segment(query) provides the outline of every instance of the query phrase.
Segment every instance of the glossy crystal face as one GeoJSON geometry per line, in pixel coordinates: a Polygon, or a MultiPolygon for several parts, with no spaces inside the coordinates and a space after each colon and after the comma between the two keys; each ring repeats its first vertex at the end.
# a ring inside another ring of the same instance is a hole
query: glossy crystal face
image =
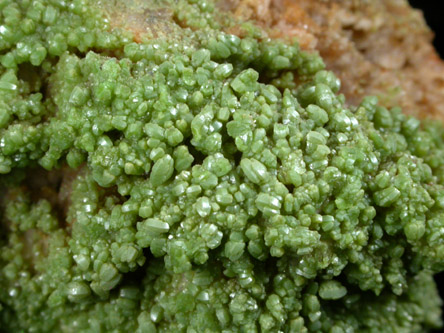
{"type": "Polygon", "coordinates": [[[374,97],[365,97],[359,105],[350,105],[340,92],[341,83],[317,53],[302,51],[295,40],[269,38],[269,31],[223,11],[211,1],[134,1],[124,2],[74,1],[2,1],[0,33],[1,60],[0,77],[0,325],[8,331],[57,332],[234,332],[363,331],[368,330],[419,331],[441,326],[439,297],[432,276],[444,267],[444,131],[441,123],[422,121],[402,113],[401,108],[387,108],[374,97]]]}

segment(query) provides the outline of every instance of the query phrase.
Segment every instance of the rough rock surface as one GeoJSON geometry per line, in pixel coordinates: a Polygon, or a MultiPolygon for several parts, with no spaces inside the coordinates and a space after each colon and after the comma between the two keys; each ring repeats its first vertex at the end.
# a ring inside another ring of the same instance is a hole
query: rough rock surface
{"type": "Polygon", "coordinates": [[[357,0],[232,0],[220,2],[221,8],[232,11],[237,15],[246,19],[252,19],[271,30],[270,36],[287,38],[296,37],[303,49],[318,50],[329,68],[339,76],[343,85],[342,91],[349,102],[358,104],[364,96],[371,94],[380,97],[380,102],[388,106],[401,106],[405,112],[417,116],[444,119],[444,64],[437,54],[432,45],[433,34],[427,26],[420,11],[411,8],[406,0],[377,0],[373,1],[357,0]]]}

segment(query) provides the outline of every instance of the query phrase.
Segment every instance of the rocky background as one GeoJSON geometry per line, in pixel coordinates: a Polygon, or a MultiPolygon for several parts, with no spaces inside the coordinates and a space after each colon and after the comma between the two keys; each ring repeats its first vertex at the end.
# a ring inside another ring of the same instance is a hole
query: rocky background
{"type": "MultiPolygon", "coordinates": [[[[441,13],[443,12],[444,8],[444,4],[441,2],[433,1],[429,1],[425,2],[420,0],[410,0],[410,4],[414,7],[423,11],[424,18],[431,29],[435,34],[433,44],[435,46],[436,50],[443,59],[444,56],[444,22],[441,17],[441,13]]],[[[435,276],[435,280],[437,283],[441,297],[442,299],[444,296],[444,273],[440,273],[435,276]]]]}

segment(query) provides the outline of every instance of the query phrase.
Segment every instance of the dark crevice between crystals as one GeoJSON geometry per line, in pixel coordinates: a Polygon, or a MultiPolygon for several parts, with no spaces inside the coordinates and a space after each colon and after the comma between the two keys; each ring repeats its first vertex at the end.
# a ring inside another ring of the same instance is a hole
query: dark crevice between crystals
{"type": "Polygon", "coordinates": [[[28,84],[28,93],[34,93],[41,92],[45,97],[47,88],[45,85],[45,83],[49,73],[43,70],[42,66],[34,66],[27,62],[18,65],[17,78],[22,81],[28,84]]]}
{"type": "MultiPolygon", "coordinates": [[[[255,267],[260,267],[261,265],[264,269],[263,272],[269,277],[273,277],[277,275],[279,273],[278,270],[278,262],[280,258],[270,256],[264,261],[260,261],[256,259],[252,260],[255,261],[255,267]]],[[[273,279],[269,279],[269,280],[265,285],[265,294],[267,295],[271,295],[274,291],[274,283],[273,279]]],[[[265,308],[265,302],[262,307],[265,308]]]]}
{"type": "Polygon", "coordinates": [[[118,141],[123,138],[123,133],[120,131],[116,129],[111,130],[103,133],[105,134],[103,135],[107,135],[114,144],[118,141]]]}
{"type": "MultiPolygon", "coordinates": [[[[6,323],[10,325],[15,322],[18,322],[16,312],[8,305],[4,303],[0,303],[2,307],[2,309],[0,312],[0,323],[6,323]]],[[[21,332],[20,331],[18,327],[1,327],[0,325],[0,333],[1,333],[21,332]]]]}
{"type": "Polygon", "coordinates": [[[3,198],[5,197],[6,193],[6,189],[0,186],[0,246],[2,246],[7,243],[8,239],[7,235],[8,235],[6,223],[3,216],[4,214],[4,202],[3,198]]]}
{"type": "Polygon", "coordinates": [[[31,199],[35,203],[42,199],[46,199],[50,202],[52,209],[58,220],[60,228],[67,228],[67,214],[70,203],[70,197],[73,183],[82,168],[74,169],[69,168],[66,164],[59,168],[48,171],[40,167],[31,168],[26,170],[26,177],[22,184],[30,193],[31,199]]]}
{"type": "MultiPolygon", "coordinates": [[[[48,104],[47,106],[51,105],[52,90],[50,77],[53,73],[47,71],[46,68],[56,68],[57,64],[60,60],[60,56],[48,56],[43,64],[35,66],[28,62],[18,65],[17,78],[22,81],[27,85],[21,95],[26,95],[38,93],[41,93],[42,97],[41,104],[48,104]]],[[[92,48],[85,51],[80,51],[78,48],[68,47],[69,54],[74,54],[80,59],[84,59],[89,52],[94,52],[103,56],[107,57],[120,59],[124,53],[122,48],[118,49],[104,50],[105,49],[92,48]]],[[[47,121],[55,115],[50,113],[45,115],[43,121],[47,121]]],[[[48,108],[56,110],[55,106],[48,108]]]]}
{"type": "MultiPolygon", "coordinates": [[[[134,287],[139,288],[142,282],[145,278],[147,274],[147,270],[154,264],[157,264],[157,261],[162,260],[163,262],[163,258],[159,259],[154,258],[149,248],[143,248],[143,254],[146,259],[145,263],[141,266],[137,267],[134,271],[127,272],[122,274],[122,278],[117,287],[113,288],[110,295],[114,295],[113,294],[117,297],[121,287],[134,287]]],[[[139,297],[142,297],[143,293],[143,290],[139,290],[139,297]]],[[[140,299],[137,301],[140,302],[140,299]]]]}
{"type": "Polygon", "coordinates": [[[68,48],[69,54],[73,54],[77,56],[80,60],[86,58],[87,54],[91,52],[98,54],[102,56],[111,58],[115,58],[119,60],[123,58],[124,54],[123,48],[110,49],[92,48],[88,48],[87,50],[83,51],[82,51],[77,48],[72,47],[68,48]]]}
{"type": "MultiPolygon", "coordinates": [[[[442,300],[444,299],[444,272],[440,272],[440,273],[434,275],[434,281],[437,287],[441,301],[442,300]]],[[[437,329],[432,331],[438,333],[438,332],[442,332],[442,329],[437,329]]],[[[441,317],[444,321],[444,313],[441,313],[441,317]]]]}
{"type": "Polygon", "coordinates": [[[185,139],[183,144],[187,147],[188,147],[189,153],[193,156],[194,160],[192,164],[192,166],[197,165],[202,165],[204,159],[208,156],[203,153],[197,150],[191,142],[192,138],[190,137],[185,139]]]}
{"type": "Polygon", "coordinates": [[[174,13],[171,17],[172,21],[176,24],[181,28],[184,29],[190,28],[192,27],[188,26],[186,22],[181,20],[178,18],[176,13],[174,13]]]}
{"type": "Polygon", "coordinates": [[[296,187],[292,184],[285,184],[286,187],[289,192],[289,193],[293,193],[295,188],[296,187]]]}
{"type": "MultiPolygon", "coordinates": [[[[41,104],[46,106],[45,112],[42,116],[42,123],[47,121],[54,115],[48,111],[56,109],[52,107],[48,107],[51,105],[51,88],[49,79],[52,74],[46,71],[42,65],[38,66],[33,66],[30,62],[25,62],[18,66],[17,74],[17,78],[24,83],[23,91],[21,91],[21,95],[28,97],[28,96],[41,93],[41,99],[39,100],[41,104]]],[[[47,62],[48,61],[53,65],[57,64],[58,58],[48,58],[47,62]]]]}
{"type": "MultiPolygon", "coordinates": [[[[32,166],[22,169],[16,169],[11,173],[0,178],[0,209],[3,213],[7,201],[11,200],[11,196],[14,196],[14,189],[18,189],[28,195],[32,204],[36,204],[40,200],[45,199],[51,204],[52,212],[59,221],[59,227],[65,229],[70,233],[70,227],[67,221],[67,215],[70,204],[70,200],[73,183],[80,173],[85,171],[84,165],[76,169],[73,169],[64,164],[60,167],[49,171],[34,163],[32,166]],[[5,180],[13,180],[8,182],[5,180]]],[[[106,195],[111,194],[118,195],[117,191],[117,187],[109,189],[104,189],[106,195]]],[[[7,224],[4,220],[0,225],[7,226],[7,224]]]]}

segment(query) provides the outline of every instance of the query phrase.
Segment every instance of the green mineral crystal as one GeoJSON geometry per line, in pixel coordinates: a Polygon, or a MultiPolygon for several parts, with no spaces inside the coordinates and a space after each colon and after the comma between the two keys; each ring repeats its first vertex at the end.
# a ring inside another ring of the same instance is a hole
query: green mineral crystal
{"type": "Polygon", "coordinates": [[[420,332],[441,326],[440,301],[432,275],[444,269],[444,131],[441,125],[406,116],[398,108],[387,110],[371,97],[352,107],[338,94],[340,83],[318,55],[301,52],[296,41],[273,40],[252,23],[242,22],[218,9],[212,1],[188,0],[167,1],[0,0],[0,331],[7,332],[372,332],[420,332]],[[58,173],[63,178],[62,185],[46,185],[58,173]],[[230,27],[238,27],[239,37],[229,33],[230,27]]]}

